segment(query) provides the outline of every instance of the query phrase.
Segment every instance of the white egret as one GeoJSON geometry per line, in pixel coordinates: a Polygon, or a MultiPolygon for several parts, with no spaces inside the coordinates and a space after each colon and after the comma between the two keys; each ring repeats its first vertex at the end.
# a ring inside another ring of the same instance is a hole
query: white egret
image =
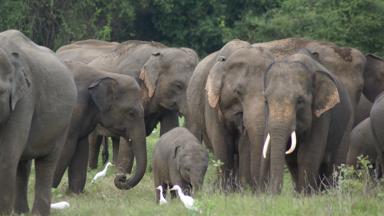
{"type": "Polygon", "coordinates": [[[163,195],[163,189],[161,185],[160,185],[157,187],[155,188],[160,191],[160,198],[159,203],[160,205],[167,204],[167,201],[163,195]]]}
{"type": "Polygon", "coordinates": [[[201,212],[194,204],[194,199],[190,196],[184,194],[180,186],[179,185],[175,185],[169,190],[176,190],[180,199],[186,208],[192,210],[197,211],[201,213],[201,212]]]}
{"type": "Polygon", "coordinates": [[[51,202],[50,208],[53,209],[64,209],[70,207],[70,204],[69,203],[65,201],[60,201],[62,202],[52,203],[51,202]]]}
{"type": "Polygon", "coordinates": [[[109,166],[113,166],[113,164],[109,162],[108,162],[103,170],[97,173],[96,174],[92,180],[92,183],[94,183],[97,179],[105,176],[107,172],[107,170],[109,166]]]}

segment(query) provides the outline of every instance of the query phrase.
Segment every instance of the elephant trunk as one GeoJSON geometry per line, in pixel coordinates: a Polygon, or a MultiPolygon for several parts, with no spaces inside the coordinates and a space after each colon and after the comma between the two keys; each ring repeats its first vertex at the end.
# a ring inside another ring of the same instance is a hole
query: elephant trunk
{"type": "MultiPolygon", "coordinates": [[[[134,176],[128,179],[126,177],[124,174],[117,175],[114,180],[114,183],[116,187],[122,190],[128,190],[136,186],[140,181],[144,175],[146,170],[147,162],[147,156],[145,134],[145,130],[144,121],[143,121],[138,125],[136,125],[131,137],[131,139],[134,156],[136,159],[136,170],[134,176]]],[[[129,141],[130,141],[130,138],[125,138],[129,141]]]]}
{"type": "Polygon", "coordinates": [[[249,144],[249,168],[251,184],[255,189],[262,185],[261,181],[262,177],[261,166],[262,162],[261,158],[263,143],[265,127],[264,99],[263,96],[255,97],[255,100],[248,100],[249,102],[245,104],[244,109],[244,124],[248,134],[249,144]]]}
{"type": "Polygon", "coordinates": [[[286,144],[290,134],[290,130],[284,125],[280,126],[282,127],[271,126],[269,132],[270,130],[270,144],[271,148],[270,169],[270,188],[271,192],[275,194],[280,193],[282,188],[283,182],[283,178],[285,159],[286,144]]]}

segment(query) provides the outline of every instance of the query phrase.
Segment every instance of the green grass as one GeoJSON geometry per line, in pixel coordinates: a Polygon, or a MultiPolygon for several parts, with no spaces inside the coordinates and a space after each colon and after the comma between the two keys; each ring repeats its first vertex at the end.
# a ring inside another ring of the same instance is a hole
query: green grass
{"type": "MultiPolygon", "coordinates": [[[[224,194],[214,189],[215,171],[211,161],[207,174],[202,192],[197,195],[196,199],[199,207],[203,211],[202,215],[242,215],[274,215],[278,216],[283,215],[308,215],[312,216],[319,215],[338,215],[342,216],[359,215],[383,215],[384,209],[384,189],[381,185],[365,190],[352,190],[353,192],[343,192],[339,189],[333,189],[318,195],[306,196],[294,193],[292,187],[288,174],[285,175],[284,187],[282,195],[254,194],[249,191],[237,193],[224,194]]],[[[153,135],[147,138],[148,146],[148,169],[146,174],[140,183],[133,189],[126,191],[122,191],[116,188],[113,183],[115,168],[109,169],[106,177],[101,179],[92,185],[91,180],[96,173],[103,168],[99,165],[98,170],[89,171],[85,192],[80,195],[70,195],[66,194],[67,184],[67,177],[63,178],[63,182],[58,189],[53,190],[53,202],[64,201],[68,201],[72,207],[64,210],[52,210],[52,215],[68,216],[83,215],[183,215],[197,215],[197,213],[189,211],[183,207],[182,203],[177,199],[172,200],[168,197],[168,205],[160,206],[155,203],[153,179],[151,171],[152,152],[154,144],[158,138],[158,134],[154,133],[153,135]]],[[[34,182],[33,175],[30,184],[30,206],[32,205],[33,197],[33,186],[34,182]]]]}

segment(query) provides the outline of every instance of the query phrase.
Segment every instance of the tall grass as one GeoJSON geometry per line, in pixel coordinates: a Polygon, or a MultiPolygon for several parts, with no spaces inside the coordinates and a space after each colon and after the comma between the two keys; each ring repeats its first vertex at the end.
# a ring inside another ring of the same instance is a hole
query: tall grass
{"type": "MultiPolygon", "coordinates": [[[[215,215],[219,216],[226,215],[261,215],[265,216],[274,215],[278,216],[285,215],[338,215],[342,216],[359,215],[384,215],[384,190],[381,184],[371,185],[369,189],[362,188],[360,184],[349,184],[345,178],[343,188],[338,187],[316,195],[306,196],[294,192],[288,173],[286,173],[282,195],[255,194],[247,190],[241,193],[233,193],[225,194],[214,189],[215,169],[211,160],[203,189],[195,198],[203,215],[215,215]],[[348,191],[348,187],[356,187],[352,189],[348,191]]],[[[103,168],[100,164],[98,170],[88,171],[87,182],[84,193],[79,195],[71,195],[66,193],[67,185],[67,178],[65,177],[59,188],[53,190],[53,202],[67,201],[71,204],[70,208],[63,210],[52,210],[52,215],[68,216],[83,215],[160,215],[197,215],[198,213],[187,210],[178,199],[171,200],[168,194],[168,205],[159,206],[155,202],[154,187],[151,165],[153,147],[158,138],[158,131],[147,138],[148,152],[148,170],[141,182],[133,189],[126,191],[118,190],[113,183],[114,175],[116,171],[114,167],[108,170],[107,176],[92,184],[91,180],[95,174],[103,168]]],[[[33,189],[34,179],[30,183],[30,206],[33,200],[33,189]]],[[[351,180],[348,176],[348,181],[365,181],[360,179],[351,180]]]]}

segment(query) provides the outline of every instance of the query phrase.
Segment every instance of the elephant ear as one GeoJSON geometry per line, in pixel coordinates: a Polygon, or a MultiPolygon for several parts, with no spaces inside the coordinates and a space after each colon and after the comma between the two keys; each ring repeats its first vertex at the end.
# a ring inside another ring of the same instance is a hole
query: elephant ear
{"type": "Polygon", "coordinates": [[[179,145],[178,144],[175,148],[174,152],[174,156],[173,156],[176,162],[176,166],[177,170],[180,170],[180,158],[177,157],[177,156],[180,151],[182,147],[179,145]]]}
{"type": "Polygon", "coordinates": [[[156,60],[153,58],[161,58],[161,53],[158,51],[156,51],[152,53],[152,55],[142,69],[141,69],[139,78],[142,80],[143,80],[145,86],[148,92],[148,96],[151,98],[154,95],[157,83],[158,78],[159,76],[159,72],[158,68],[156,69],[156,64],[157,63],[151,62],[156,60]]]}
{"type": "Polygon", "coordinates": [[[104,77],[102,78],[97,80],[92,83],[88,88],[88,90],[90,94],[92,99],[97,106],[99,110],[103,112],[108,111],[110,110],[112,103],[114,100],[116,96],[116,89],[117,81],[112,78],[108,77],[104,77]]]}
{"type": "Polygon", "coordinates": [[[319,117],[325,112],[331,109],[337,104],[340,102],[340,98],[338,90],[335,82],[331,75],[326,72],[322,71],[316,71],[315,78],[315,92],[313,101],[314,107],[313,106],[314,114],[318,117],[319,117]]]}
{"type": "Polygon", "coordinates": [[[211,107],[214,108],[216,107],[219,101],[220,97],[220,93],[223,83],[224,72],[223,71],[223,65],[225,61],[226,60],[224,56],[220,56],[215,64],[210,71],[207,79],[206,86],[205,88],[207,92],[208,102],[211,107]]]}
{"type": "Polygon", "coordinates": [[[19,53],[13,52],[11,57],[11,61],[14,67],[14,74],[11,92],[10,103],[10,107],[12,111],[14,110],[18,101],[25,95],[28,90],[30,86],[30,80],[25,72],[26,69],[20,59],[19,53]]]}

